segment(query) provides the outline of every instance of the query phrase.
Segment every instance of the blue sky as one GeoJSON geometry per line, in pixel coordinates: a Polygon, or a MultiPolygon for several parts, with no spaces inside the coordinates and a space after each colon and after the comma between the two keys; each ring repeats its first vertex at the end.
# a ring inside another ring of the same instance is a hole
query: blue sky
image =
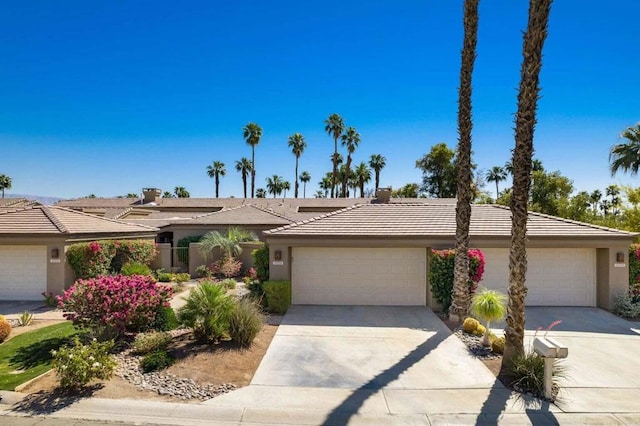
{"type": "MultiPolygon", "coordinates": [[[[122,195],[151,185],[169,190],[183,185],[196,197],[214,196],[213,180],[206,175],[206,166],[215,160],[226,162],[228,173],[221,183],[221,196],[242,196],[241,179],[232,164],[252,152],[242,137],[242,127],[251,120],[262,125],[265,135],[256,150],[257,186],[264,186],[266,177],[277,173],[293,183],[294,159],[287,146],[288,135],[301,131],[309,145],[300,160],[300,170],[308,170],[313,178],[307,193],[316,192],[318,179],[331,168],[332,139],[323,131],[325,117],[336,111],[361,133],[362,142],[353,159],[357,163],[378,152],[388,158],[380,183],[396,187],[422,179],[414,163],[437,142],[457,144],[456,115],[462,29],[462,2],[433,0],[371,1],[165,1],[57,1],[6,2],[0,17],[0,172],[13,177],[13,192],[66,197],[122,195]]],[[[640,121],[640,62],[637,26],[640,1],[561,0],[553,6],[541,80],[543,88],[535,140],[536,154],[550,171],[558,169],[574,181],[577,190],[590,190],[616,183],[637,185],[637,179],[622,175],[612,179],[608,172],[608,152],[622,130],[640,121]]],[[[505,163],[513,146],[513,122],[528,1],[522,0],[485,0],[481,2],[478,52],[474,77],[474,159],[481,170],[505,163]]]]}

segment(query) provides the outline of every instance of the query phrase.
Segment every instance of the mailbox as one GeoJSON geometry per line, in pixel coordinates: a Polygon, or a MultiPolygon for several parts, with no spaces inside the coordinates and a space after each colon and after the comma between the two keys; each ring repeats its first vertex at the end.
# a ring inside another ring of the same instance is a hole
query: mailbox
{"type": "Polygon", "coordinates": [[[533,347],[536,353],[543,357],[548,358],[566,358],[568,355],[568,348],[562,345],[554,339],[545,337],[539,338],[535,338],[533,343],[533,347]]]}

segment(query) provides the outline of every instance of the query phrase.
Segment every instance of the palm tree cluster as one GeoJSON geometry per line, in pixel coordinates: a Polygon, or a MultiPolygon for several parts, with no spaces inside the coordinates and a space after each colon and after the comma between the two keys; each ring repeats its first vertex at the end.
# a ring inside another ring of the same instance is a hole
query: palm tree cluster
{"type": "Polygon", "coordinates": [[[12,185],[12,178],[4,174],[0,174],[0,189],[2,192],[2,198],[5,198],[5,190],[11,189],[12,185]]]}

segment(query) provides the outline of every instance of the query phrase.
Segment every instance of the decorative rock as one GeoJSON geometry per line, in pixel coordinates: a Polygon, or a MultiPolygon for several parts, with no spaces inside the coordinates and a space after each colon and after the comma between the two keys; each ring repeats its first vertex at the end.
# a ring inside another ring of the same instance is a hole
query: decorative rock
{"type": "Polygon", "coordinates": [[[478,358],[487,360],[492,359],[501,359],[501,355],[493,353],[490,348],[482,345],[482,336],[472,335],[464,332],[460,326],[453,333],[466,345],[468,349],[472,354],[478,358]]]}

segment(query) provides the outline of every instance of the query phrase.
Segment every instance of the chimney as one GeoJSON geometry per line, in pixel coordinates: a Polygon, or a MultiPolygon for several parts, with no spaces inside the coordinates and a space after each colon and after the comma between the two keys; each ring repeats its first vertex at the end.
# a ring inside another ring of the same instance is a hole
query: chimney
{"type": "Polygon", "coordinates": [[[377,203],[382,203],[386,204],[389,203],[391,194],[391,188],[377,188],[375,192],[376,200],[377,203]]]}
{"type": "Polygon", "coordinates": [[[160,197],[161,193],[161,189],[157,188],[143,188],[143,193],[144,197],[143,202],[145,204],[151,203],[156,201],[156,199],[160,197]]]}

